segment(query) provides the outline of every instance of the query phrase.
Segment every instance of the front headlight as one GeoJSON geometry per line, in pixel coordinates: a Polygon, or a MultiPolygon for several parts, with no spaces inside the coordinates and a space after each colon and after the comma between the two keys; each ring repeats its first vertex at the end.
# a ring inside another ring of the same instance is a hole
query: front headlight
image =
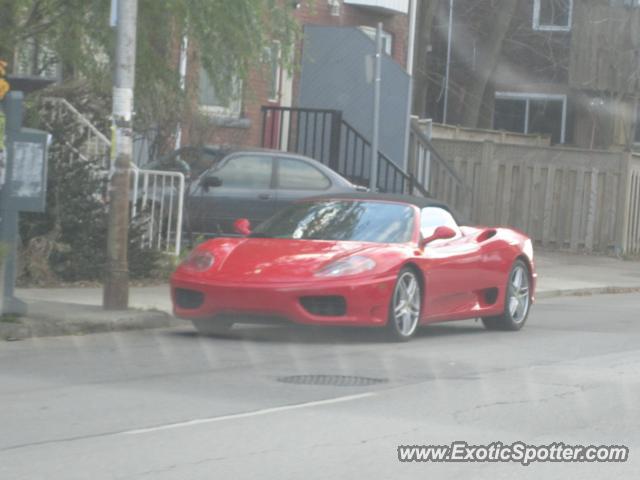
{"type": "Polygon", "coordinates": [[[205,271],[212,267],[215,262],[215,257],[210,252],[204,251],[193,251],[187,258],[183,263],[183,266],[189,269],[200,272],[205,271]]]}
{"type": "Polygon", "coordinates": [[[316,272],[316,276],[327,277],[334,277],[359,274],[373,269],[376,265],[375,261],[368,257],[356,255],[343,259],[339,260],[328,265],[316,272]]]}

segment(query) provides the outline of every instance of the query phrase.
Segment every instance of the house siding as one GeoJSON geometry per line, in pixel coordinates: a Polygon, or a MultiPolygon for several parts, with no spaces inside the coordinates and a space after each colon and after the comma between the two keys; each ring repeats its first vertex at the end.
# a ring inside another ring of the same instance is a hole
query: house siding
{"type": "MultiPolygon", "coordinates": [[[[232,126],[224,126],[225,119],[204,114],[192,119],[184,126],[182,144],[195,144],[199,143],[244,146],[260,146],[262,122],[261,107],[268,103],[268,78],[263,65],[257,65],[249,74],[244,83],[243,98],[240,121],[232,122],[232,126]]],[[[407,15],[386,13],[363,7],[341,4],[341,16],[332,16],[328,2],[324,1],[309,2],[304,0],[294,12],[294,17],[302,29],[304,25],[351,26],[377,26],[377,22],[382,22],[384,30],[392,34],[392,57],[404,67],[407,59],[408,23],[407,15]]],[[[304,43],[302,38],[294,50],[292,97],[294,105],[299,95],[300,87],[300,68],[304,43]]],[[[187,78],[188,89],[197,91],[198,79],[198,65],[191,61],[187,78]]],[[[197,102],[197,95],[190,95],[193,102],[197,102]]]]}

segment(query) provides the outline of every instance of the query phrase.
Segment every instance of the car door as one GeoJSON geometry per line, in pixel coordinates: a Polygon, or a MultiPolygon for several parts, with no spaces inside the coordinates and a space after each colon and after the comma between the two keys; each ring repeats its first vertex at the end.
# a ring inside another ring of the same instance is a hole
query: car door
{"type": "Polygon", "coordinates": [[[450,239],[436,240],[427,244],[423,251],[423,268],[425,273],[426,287],[425,312],[430,321],[457,317],[466,312],[473,310],[477,304],[477,292],[481,283],[481,277],[482,271],[480,266],[481,254],[479,246],[476,242],[470,242],[468,237],[464,235],[451,213],[444,208],[432,206],[421,209],[421,234],[424,239],[430,237],[438,226],[446,226],[451,228],[456,232],[456,236],[450,239]]]}
{"type": "Polygon", "coordinates": [[[316,195],[320,195],[331,188],[332,184],[330,179],[322,172],[310,163],[302,159],[287,157],[279,157],[277,161],[276,169],[277,207],[282,208],[291,202],[299,199],[316,195]]]}
{"type": "Polygon", "coordinates": [[[239,218],[248,218],[254,226],[269,217],[275,209],[274,170],[274,158],[270,155],[252,152],[233,154],[204,173],[193,187],[189,200],[189,211],[192,231],[199,233],[211,234],[222,233],[233,233],[233,222],[239,218]],[[208,187],[203,185],[205,177],[217,177],[219,185],[208,187]]]}

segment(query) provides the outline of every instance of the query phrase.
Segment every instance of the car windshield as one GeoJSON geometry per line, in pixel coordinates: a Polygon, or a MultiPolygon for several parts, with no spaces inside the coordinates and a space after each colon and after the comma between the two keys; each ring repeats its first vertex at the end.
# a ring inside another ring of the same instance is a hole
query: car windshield
{"type": "Polygon", "coordinates": [[[401,243],[410,241],[414,223],[414,209],[407,205],[383,202],[338,200],[325,200],[319,201],[297,203],[282,211],[256,228],[252,236],[259,237],[322,240],[356,241],[382,243],[401,243]]]}

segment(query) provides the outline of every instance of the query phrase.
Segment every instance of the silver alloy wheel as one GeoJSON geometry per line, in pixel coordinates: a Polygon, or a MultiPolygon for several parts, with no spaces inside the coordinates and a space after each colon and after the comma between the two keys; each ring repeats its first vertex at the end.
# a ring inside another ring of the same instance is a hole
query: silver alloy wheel
{"type": "Polygon", "coordinates": [[[416,329],[419,321],[421,302],[421,296],[419,283],[414,273],[410,271],[405,271],[397,281],[393,298],[393,319],[396,325],[398,332],[404,337],[408,337],[412,335],[416,329]]]}
{"type": "Polygon", "coordinates": [[[530,304],[529,279],[528,273],[526,269],[523,265],[519,264],[512,271],[509,284],[509,289],[508,310],[514,323],[518,324],[522,322],[526,319],[530,304]]]}

